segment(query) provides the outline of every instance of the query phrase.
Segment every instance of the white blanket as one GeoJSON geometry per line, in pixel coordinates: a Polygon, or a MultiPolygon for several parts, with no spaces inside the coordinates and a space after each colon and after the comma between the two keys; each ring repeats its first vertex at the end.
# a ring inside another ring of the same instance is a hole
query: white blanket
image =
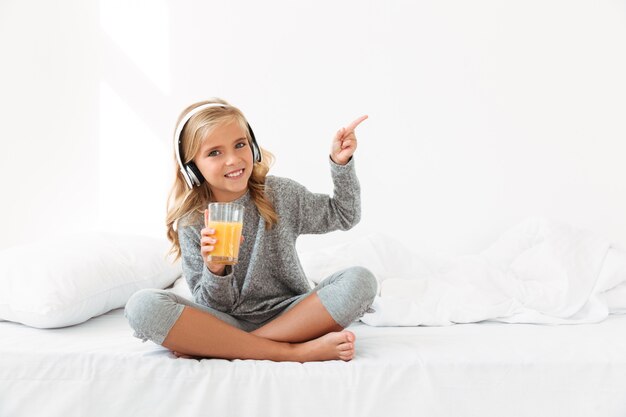
{"type": "Polygon", "coordinates": [[[610,313],[626,313],[626,252],[615,247],[607,240],[589,231],[581,230],[549,220],[532,218],[506,232],[488,249],[477,255],[450,259],[430,258],[416,254],[385,237],[371,236],[364,240],[328,250],[337,258],[338,252],[343,254],[341,262],[330,262],[323,272],[313,267],[315,259],[331,259],[330,253],[303,255],[303,265],[313,281],[317,281],[333,270],[353,264],[359,264],[370,268],[379,278],[379,294],[372,307],[374,311],[361,318],[364,323],[375,326],[439,326],[488,320],[515,323],[562,324],[602,322],[610,313]]]}

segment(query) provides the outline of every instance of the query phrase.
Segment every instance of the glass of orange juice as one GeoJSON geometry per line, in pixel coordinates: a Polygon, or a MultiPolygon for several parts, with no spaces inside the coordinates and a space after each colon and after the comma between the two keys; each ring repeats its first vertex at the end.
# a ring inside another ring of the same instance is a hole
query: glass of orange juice
{"type": "Polygon", "coordinates": [[[237,203],[216,203],[210,203],[208,207],[209,211],[207,227],[215,229],[214,237],[217,241],[214,246],[214,249],[207,258],[208,262],[229,265],[233,265],[237,263],[243,224],[244,206],[237,203]]]}

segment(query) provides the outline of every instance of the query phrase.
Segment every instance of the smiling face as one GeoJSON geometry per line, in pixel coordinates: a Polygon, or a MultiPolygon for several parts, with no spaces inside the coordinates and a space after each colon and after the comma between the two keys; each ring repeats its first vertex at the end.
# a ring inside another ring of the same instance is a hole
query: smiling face
{"type": "Polygon", "coordinates": [[[253,165],[252,151],[247,140],[246,132],[236,120],[219,124],[209,131],[193,160],[209,185],[214,201],[227,202],[235,200],[246,193],[248,186],[248,181],[252,173],[253,165]]]}

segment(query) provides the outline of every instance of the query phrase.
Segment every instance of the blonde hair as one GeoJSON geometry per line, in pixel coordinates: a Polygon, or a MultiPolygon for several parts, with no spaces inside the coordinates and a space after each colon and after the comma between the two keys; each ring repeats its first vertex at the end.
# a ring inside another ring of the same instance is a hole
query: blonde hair
{"type": "MultiPolygon", "coordinates": [[[[240,110],[221,99],[217,98],[192,104],[181,113],[177,121],[176,127],[187,113],[201,105],[211,103],[221,103],[227,107],[211,107],[200,111],[188,120],[181,133],[181,159],[184,164],[190,162],[199,150],[205,137],[218,125],[235,121],[239,124],[246,135],[250,149],[252,144],[247,122],[243,114],[240,110]]],[[[209,184],[205,181],[199,186],[189,189],[180,171],[174,150],[175,179],[167,199],[167,214],[166,219],[167,237],[172,243],[170,253],[175,255],[175,260],[181,256],[181,250],[177,230],[181,219],[185,218],[190,223],[196,220],[202,222],[202,215],[212,197],[209,184]]],[[[266,229],[270,229],[279,219],[272,203],[265,193],[265,182],[266,176],[274,159],[273,155],[265,149],[260,148],[262,155],[262,162],[254,162],[253,170],[248,182],[248,187],[251,197],[266,225],[266,229]]]]}

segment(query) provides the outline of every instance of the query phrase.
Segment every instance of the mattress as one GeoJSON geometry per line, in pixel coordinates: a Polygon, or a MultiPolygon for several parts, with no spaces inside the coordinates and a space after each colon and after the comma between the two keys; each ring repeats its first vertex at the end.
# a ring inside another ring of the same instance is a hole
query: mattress
{"type": "Polygon", "coordinates": [[[357,337],[355,360],[348,362],[279,363],[253,360],[177,359],[167,350],[150,342],[144,343],[133,337],[120,308],[76,326],[45,330],[0,321],[0,416],[227,416],[533,416],[626,416],[626,315],[613,315],[601,323],[554,326],[486,322],[440,327],[371,327],[359,322],[350,327],[357,337]]]}

